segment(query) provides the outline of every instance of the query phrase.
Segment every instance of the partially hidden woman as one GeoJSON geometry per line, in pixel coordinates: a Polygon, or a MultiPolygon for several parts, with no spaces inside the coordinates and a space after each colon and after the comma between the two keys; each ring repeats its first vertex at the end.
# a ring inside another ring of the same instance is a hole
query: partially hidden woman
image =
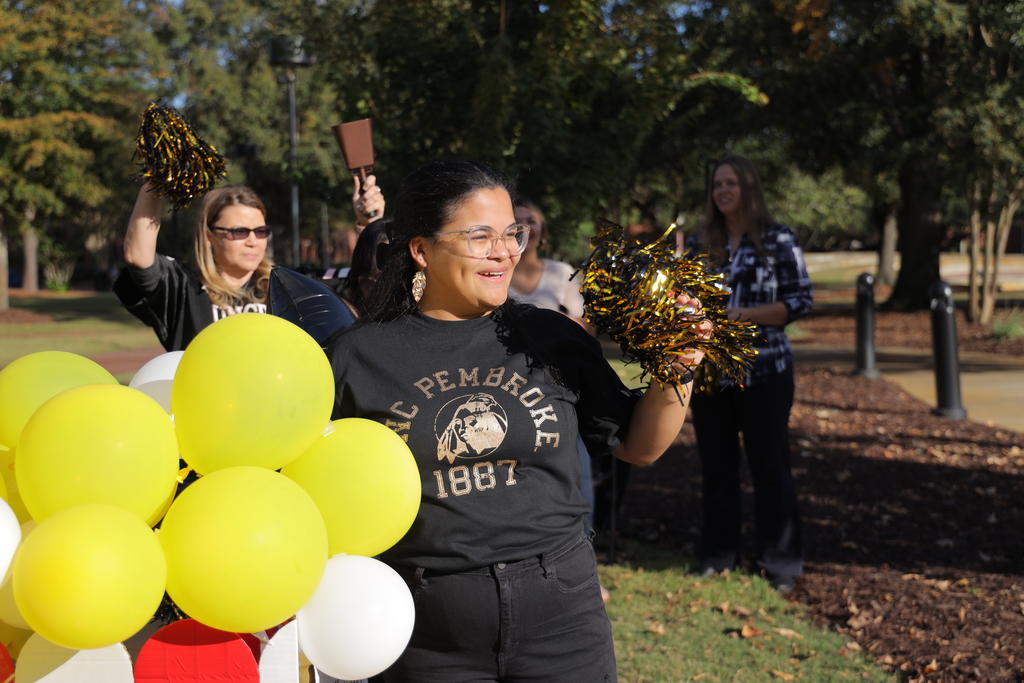
{"type": "MultiPolygon", "coordinates": [[[[363,417],[388,425],[407,441],[420,470],[423,502],[408,534],[380,557],[404,576],[414,594],[417,616],[410,644],[398,661],[382,675],[385,681],[615,681],[616,675],[611,629],[599,592],[594,553],[582,520],[587,510],[579,489],[578,432],[595,454],[611,453],[633,463],[650,463],[660,457],[682,426],[686,409],[673,388],[654,384],[642,396],[626,389],[603,359],[597,341],[564,315],[508,301],[509,282],[529,235],[515,220],[507,181],[486,166],[469,160],[428,163],[406,178],[392,217],[388,254],[362,321],[336,335],[327,346],[336,379],[335,418],[363,417]]],[[[700,334],[710,334],[710,324],[701,323],[700,334]]],[[[691,352],[689,362],[700,362],[699,352],[691,352]]],[[[681,295],[678,305],[696,303],[681,295]]]]}
{"type": "Polygon", "coordinates": [[[248,187],[224,187],[212,190],[203,198],[194,232],[193,245],[195,268],[188,268],[172,257],[156,252],[164,201],[146,183],[140,189],[125,233],[124,254],[126,265],[114,286],[115,293],[129,311],[154,330],[160,342],[167,351],[183,350],[199,331],[219,319],[241,312],[265,313],[271,264],[266,252],[271,230],[266,223],[266,209],[260,198],[248,187]]]}
{"type": "Polygon", "coordinates": [[[802,571],[802,532],[796,491],[790,464],[788,423],[794,395],[793,355],[784,327],[790,322],[811,313],[812,291],[802,252],[791,229],[772,220],[765,203],[760,179],[751,160],[730,154],[716,164],[709,187],[705,215],[699,232],[686,241],[689,248],[709,254],[713,264],[724,272],[731,289],[729,317],[758,324],[757,356],[743,388],[725,382],[709,393],[699,393],[693,400],[694,424],[702,466],[703,525],[697,573],[708,575],[735,568],[740,560],[741,500],[739,460],[744,453],[750,466],[755,495],[756,561],[774,587],[783,592],[791,590],[802,571]]]}
{"type": "Polygon", "coordinates": [[[536,203],[520,198],[515,201],[514,209],[517,222],[530,228],[530,236],[519,263],[516,267],[510,286],[510,294],[515,300],[551,310],[556,310],[568,316],[590,332],[594,331],[584,320],[584,302],[580,289],[580,280],[572,278],[575,268],[569,264],[540,256],[540,250],[546,239],[547,228],[544,214],[536,203]]]}

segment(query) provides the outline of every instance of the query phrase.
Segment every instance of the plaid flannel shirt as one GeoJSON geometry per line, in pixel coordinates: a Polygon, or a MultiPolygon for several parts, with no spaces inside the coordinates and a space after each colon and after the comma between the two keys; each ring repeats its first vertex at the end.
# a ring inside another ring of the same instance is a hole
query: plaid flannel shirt
{"type": "MultiPolygon", "coordinates": [[[[811,313],[813,303],[811,282],[807,272],[802,252],[791,229],[786,225],[772,224],[763,231],[763,256],[759,255],[752,241],[745,234],[734,254],[727,246],[727,261],[721,268],[732,291],[728,307],[751,307],[781,301],[788,311],[788,323],[811,313]]],[[[758,380],[783,372],[793,364],[792,350],[783,326],[759,325],[758,329],[760,334],[755,344],[758,354],[749,374],[747,385],[757,384],[758,380]]],[[[701,253],[702,249],[698,235],[691,235],[686,241],[686,248],[692,252],[701,253]]]]}

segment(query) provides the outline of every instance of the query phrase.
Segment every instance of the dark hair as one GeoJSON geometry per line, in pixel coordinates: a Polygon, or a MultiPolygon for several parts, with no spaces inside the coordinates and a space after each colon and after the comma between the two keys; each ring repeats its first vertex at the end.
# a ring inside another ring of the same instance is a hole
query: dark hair
{"type": "Polygon", "coordinates": [[[361,278],[375,278],[379,275],[381,258],[379,254],[381,245],[387,245],[388,240],[387,229],[391,221],[391,217],[379,219],[368,224],[361,232],[352,253],[350,268],[346,277],[344,290],[346,297],[361,316],[366,308],[367,300],[361,278]]]}
{"type": "Polygon", "coordinates": [[[544,212],[538,204],[530,199],[523,197],[518,197],[514,199],[513,204],[514,208],[526,208],[536,212],[541,216],[543,223],[544,216],[544,212]]]}
{"type": "Polygon", "coordinates": [[[759,254],[762,253],[762,230],[774,222],[765,202],[760,178],[753,163],[745,157],[733,153],[722,158],[716,163],[708,180],[705,212],[701,223],[702,239],[713,261],[717,263],[724,263],[726,259],[726,251],[725,247],[728,237],[724,215],[718,209],[713,200],[714,175],[723,165],[729,165],[735,172],[739,180],[742,218],[746,224],[746,233],[750,238],[759,254]]]}
{"type": "Polygon", "coordinates": [[[411,281],[417,269],[408,248],[411,238],[432,236],[448,222],[463,200],[481,190],[500,188],[512,194],[512,184],[499,173],[482,163],[468,160],[448,160],[426,163],[405,178],[391,217],[392,221],[387,231],[390,244],[386,251],[387,257],[380,265],[381,273],[366,305],[365,318],[375,321],[387,321],[417,310],[417,306],[411,292],[411,281]]]}

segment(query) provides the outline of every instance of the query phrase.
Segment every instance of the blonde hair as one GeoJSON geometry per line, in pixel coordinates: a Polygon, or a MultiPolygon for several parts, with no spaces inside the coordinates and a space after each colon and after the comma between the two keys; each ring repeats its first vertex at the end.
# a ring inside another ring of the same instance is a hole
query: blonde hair
{"type": "Polygon", "coordinates": [[[266,303],[269,286],[269,276],[273,264],[265,254],[252,276],[251,280],[254,284],[253,288],[234,289],[223,279],[215,262],[208,232],[210,227],[214,225],[219,215],[227,206],[242,205],[257,209],[266,217],[266,210],[264,204],[252,189],[242,186],[229,186],[213,190],[205,196],[201,206],[194,236],[194,257],[203,283],[212,302],[220,307],[249,303],[266,303]]]}
{"type": "Polygon", "coordinates": [[[726,244],[728,240],[728,234],[725,217],[713,201],[714,175],[722,166],[727,165],[733,169],[739,179],[740,193],[740,212],[745,231],[753,243],[758,254],[763,254],[762,231],[774,222],[765,202],[760,178],[753,163],[745,157],[739,155],[731,154],[724,157],[716,163],[708,181],[705,212],[700,227],[705,248],[715,262],[721,264],[726,261],[726,244]]]}

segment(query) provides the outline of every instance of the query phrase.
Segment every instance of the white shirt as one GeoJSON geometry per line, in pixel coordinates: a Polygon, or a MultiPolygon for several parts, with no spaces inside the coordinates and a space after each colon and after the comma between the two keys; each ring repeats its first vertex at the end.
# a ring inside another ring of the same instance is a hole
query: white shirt
{"type": "Polygon", "coordinates": [[[549,259],[541,259],[543,266],[542,274],[534,290],[528,294],[510,286],[510,295],[517,301],[534,305],[541,308],[563,312],[574,318],[582,318],[584,311],[583,297],[580,292],[580,278],[569,280],[575,270],[571,265],[549,259]]]}

